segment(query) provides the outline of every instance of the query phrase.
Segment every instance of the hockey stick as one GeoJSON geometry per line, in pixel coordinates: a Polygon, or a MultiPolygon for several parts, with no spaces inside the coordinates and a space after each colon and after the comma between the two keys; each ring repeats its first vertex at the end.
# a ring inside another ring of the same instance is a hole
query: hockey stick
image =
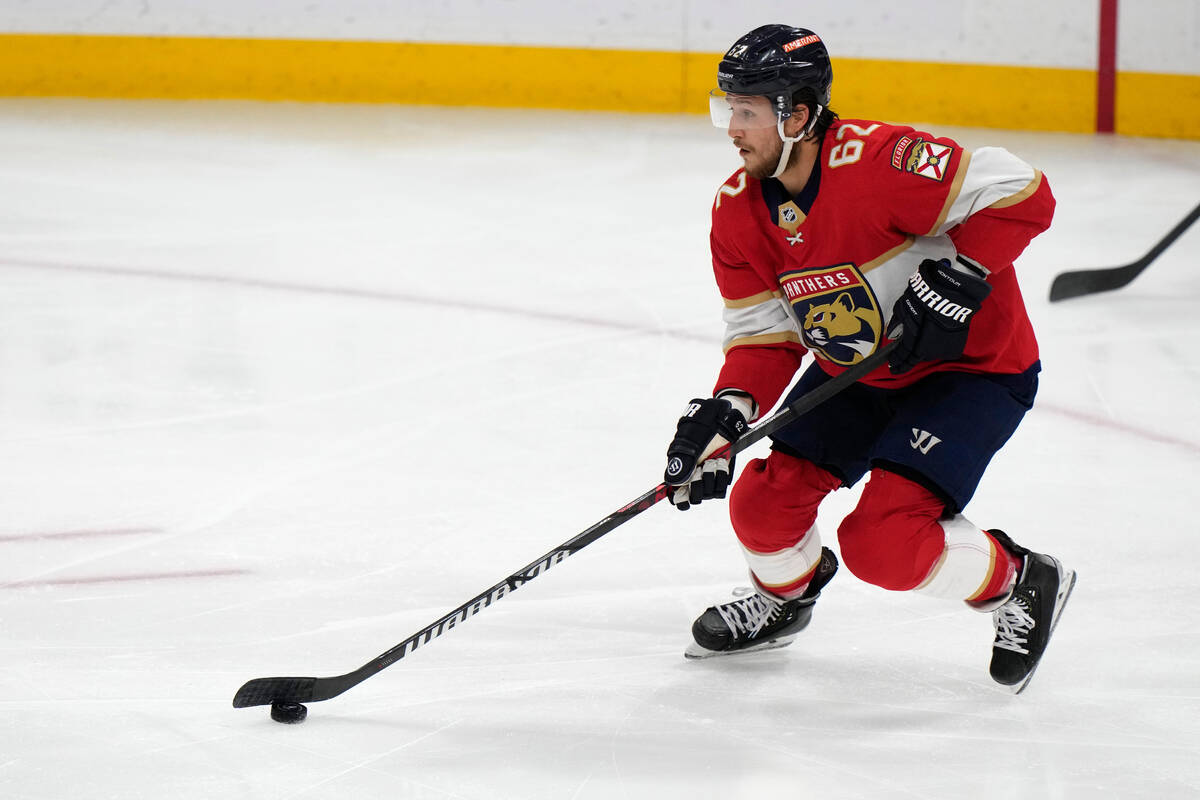
{"type": "Polygon", "coordinates": [[[1051,284],[1049,298],[1051,302],[1117,289],[1129,284],[1200,217],[1200,204],[1192,211],[1149,251],[1139,259],[1129,264],[1117,267],[1071,271],[1058,274],[1051,284]]]}
{"type": "MultiPolygon", "coordinates": [[[[277,677],[253,679],[244,684],[235,695],[232,705],[237,708],[278,703],[303,703],[327,700],[341,694],[450,630],[572,555],[667,497],[670,487],[662,483],[455,609],[354,671],[334,677],[277,677]]],[[[752,428],[732,445],[715,452],[714,456],[737,454],[779,430],[883,364],[896,344],[892,342],[801,397],[752,428]]]]}

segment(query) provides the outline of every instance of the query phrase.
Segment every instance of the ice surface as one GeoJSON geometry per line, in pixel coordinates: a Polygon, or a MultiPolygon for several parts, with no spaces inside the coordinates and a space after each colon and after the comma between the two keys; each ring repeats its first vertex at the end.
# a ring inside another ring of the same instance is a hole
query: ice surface
{"type": "MultiPolygon", "coordinates": [[[[1141,255],[1200,199],[1200,143],[938,128],[969,145],[1003,144],[1046,171],[1059,201],[1057,221],[1018,264],[1046,364],[1038,406],[994,464],[968,514],[1074,566],[1081,581],[1034,684],[1016,699],[989,681],[990,618],[935,601],[883,592],[842,572],[821,600],[812,626],[793,647],[755,657],[688,663],[681,657],[693,616],[746,579],[722,504],[687,513],[657,506],[436,642],[333,701],[313,705],[303,726],[276,725],[264,708],[233,710],[232,693],[253,676],[339,674],[355,668],[656,484],[675,419],[685,399],[708,390],[720,360],[720,308],[707,261],[707,219],[715,188],[738,164],[725,138],[702,118],[368,107],[60,101],[0,102],[0,798],[603,798],[1184,798],[1200,794],[1200,639],[1195,620],[1200,449],[1200,228],[1191,231],[1125,290],[1050,306],[1045,298],[1051,277],[1067,269],[1123,264],[1141,255]]],[[[829,544],[855,492],[835,494],[821,511],[829,544]]]]}

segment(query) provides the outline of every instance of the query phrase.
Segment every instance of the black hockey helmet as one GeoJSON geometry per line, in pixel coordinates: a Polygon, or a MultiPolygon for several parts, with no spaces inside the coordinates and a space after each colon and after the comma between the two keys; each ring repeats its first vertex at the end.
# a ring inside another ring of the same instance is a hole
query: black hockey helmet
{"type": "Polygon", "coordinates": [[[828,107],[831,94],[832,70],[827,50],[819,37],[808,29],[778,24],[769,24],[754,29],[737,40],[724,56],[718,68],[718,88],[728,94],[757,95],[767,96],[783,118],[790,116],[796,92],[804,88],[813,88],[819,105],[828,107]]]}

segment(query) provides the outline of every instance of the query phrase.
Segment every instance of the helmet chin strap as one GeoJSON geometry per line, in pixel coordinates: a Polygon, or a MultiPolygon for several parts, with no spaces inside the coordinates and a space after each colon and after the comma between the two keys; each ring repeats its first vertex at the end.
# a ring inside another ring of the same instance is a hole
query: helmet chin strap
{"type": "Polygon", "coordinates": [[[771,178],[778,178],[785,170],[788,164],[793,145],[809,135],[815,126],[817,120],[823,110],[822,106],[818,104],[808,122],[796,137],[788,137],[784,132],[784,122],[785,118],[782,113],[778,113],[777,128],[778,134],[783,143],[780,158],[771,178]]]}

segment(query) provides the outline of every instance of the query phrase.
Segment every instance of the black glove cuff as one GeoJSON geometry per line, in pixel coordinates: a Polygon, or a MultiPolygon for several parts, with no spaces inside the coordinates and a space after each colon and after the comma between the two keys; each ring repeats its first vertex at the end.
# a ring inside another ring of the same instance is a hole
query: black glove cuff
{"type": "Polygon", "coordinates": [[[954,268],[946,258],[936,262],[931,260],[924,260],[918,270],[931,287],[953,300],[965,305],[971,303],[976,311],[992,290],[992,286],[980,277],[954,268]]]}

